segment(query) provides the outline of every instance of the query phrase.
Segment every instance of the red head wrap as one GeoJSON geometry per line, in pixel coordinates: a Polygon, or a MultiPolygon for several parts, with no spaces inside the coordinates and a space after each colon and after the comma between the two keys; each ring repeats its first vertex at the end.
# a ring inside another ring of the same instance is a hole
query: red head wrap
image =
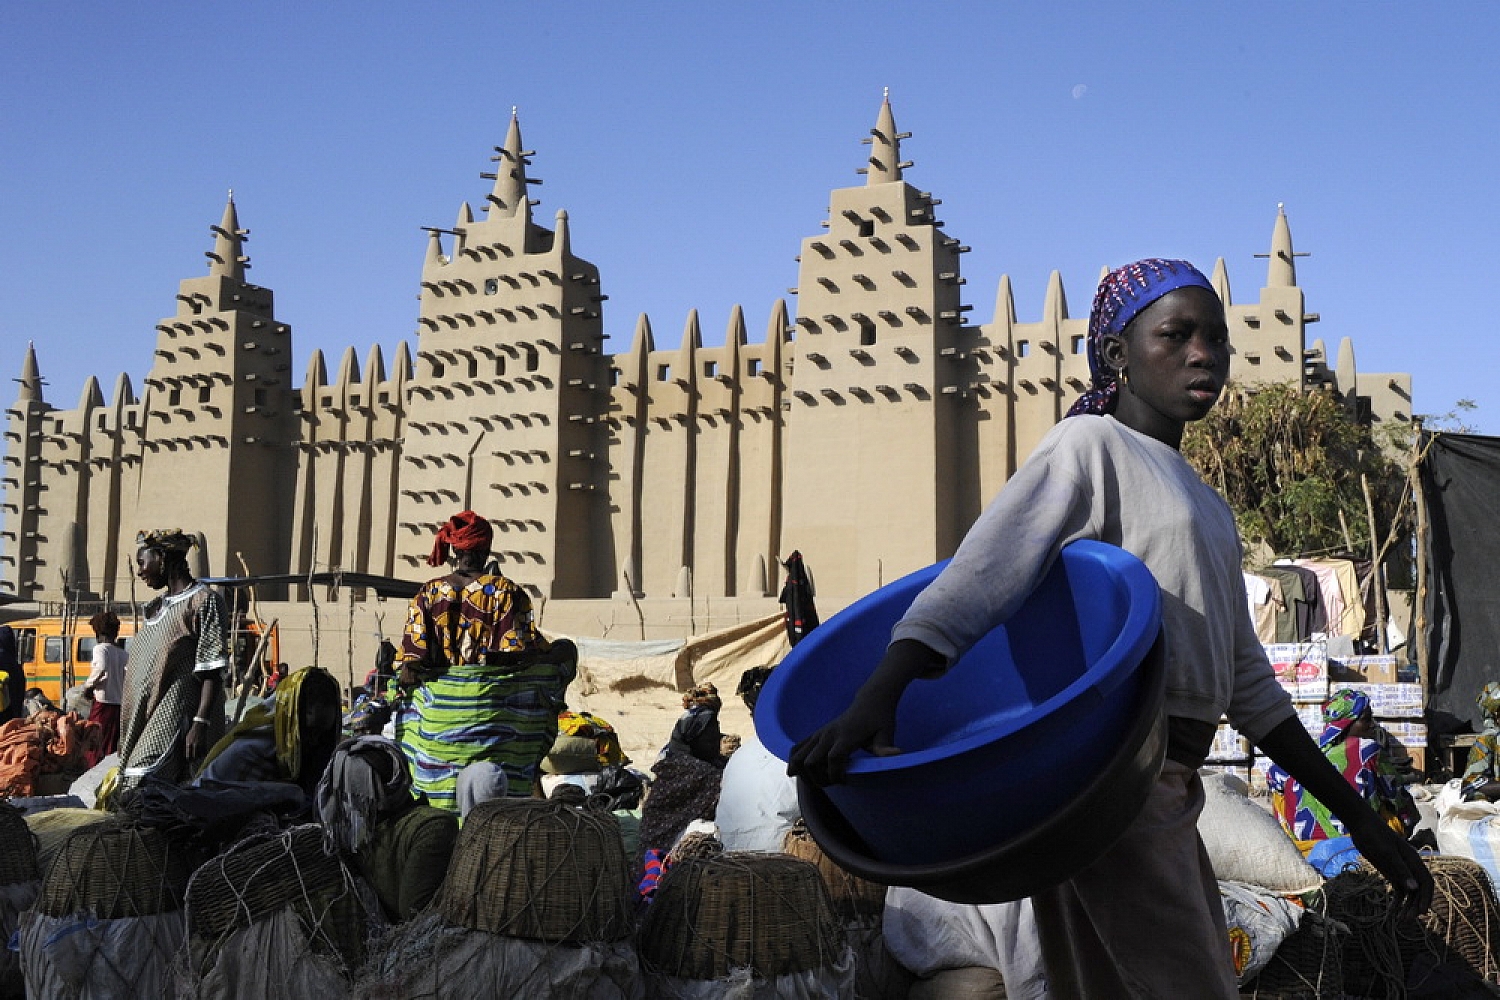
{"type": "Polygon", "coordinates": [[[432,552],[428,559],[429,565],[436,567],[444,565],[448,561],[449,548],[460,552],[490,549],[493,537],[493,529],[487,520],[470,509],[453,516],[438,530],[432,552]]]}

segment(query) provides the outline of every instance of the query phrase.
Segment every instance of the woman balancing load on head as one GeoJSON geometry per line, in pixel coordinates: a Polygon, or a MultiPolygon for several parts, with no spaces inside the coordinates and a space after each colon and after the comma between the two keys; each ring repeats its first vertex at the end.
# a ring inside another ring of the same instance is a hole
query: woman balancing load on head
{"type": "Polygon", "coordinates": [[[412,763],[415,787],[436,807],[457,811],[458,774],[467,767],[502,772],[510,796],[529,796],[540,763],[555,739],[564,692],[576,673],[576,648],[567,640],[548,642],[534,626],[530,599],[523,589],[504,576],[486,571],[493,534],[489,522],[470,510],[454,515],[439,531],[428,563],[442,567],[452,551],[453,572],[427,582],[412,600],[398,658],[398,691],[406,695],[397,709],[397,740],[412,763]]]}
{"type": "Polygon", "coordinates": [[[139,532],[137,540],[137,576],[149,587],[165,592],[145,607],[145,619],[130,645],[130,663],[122,696],[119,743],[120,763],[116,792],[132,788],[148,775],[179,784],[191,776],[192,768],[223,735],[225,722],[222,674],[228,663],[226,613],[219,594],[194,579],[187,562],[187,553],[196,543],[194,537],[178,529],[139,532]]]}
{"type": "Polygon", "coordinates": [[[1118,545],[1142,559],[1161,587],[1167,652],[1168,758],[1137,820],[1096,863],[1033,899],[1050,986],[1054,997],[1236,997],[1235,979],[1216,881],[1195,828],[1205,797],[1198,774],[1222,714],[1341,818],[1363,854],[1387,876],[1405,905],[1426,908],[1433,883],[1418,855],[1370,810],[1308,737],[1275,677],[1248,616],[1236,522],[1226,502],[1200,479],[1178,451],[1185,426],[1209,413],[1229,377],[1229,348],[1224,308],[1204,275],[1184,261],[1146,259],[1110,272],[1099,286],[1089,321],[1088,353],[1094,385],[1046,437],[973,526],[948,567],[911,605],[883,659],[844,714],[794,748],[789,771],[824,785],[843,780],[853,750],[894,753],[896,707],[909,682],[941,673],[1020,606],[1068,543],[1084,537],[1118,545]]]}

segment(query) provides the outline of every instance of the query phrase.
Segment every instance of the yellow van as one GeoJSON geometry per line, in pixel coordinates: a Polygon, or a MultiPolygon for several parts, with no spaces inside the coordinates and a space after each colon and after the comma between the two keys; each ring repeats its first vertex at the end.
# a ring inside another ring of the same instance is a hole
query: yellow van
{"type": "MultiPolygon", "coordinates": [[[[69,635],[64,635],[64,618],[51,616],[9,622],[17,637],[18,657],[25,675],[27,689],[38,688],[55,704],[63,706],[63,693],[86,679],[92,667],[92,655],[96,640],[86,617],[69,620],[69,635]]],[[[261,627],[248,622],[234,638],[238,658],[250,657],[258,642],[261,627]]],[[[274,627],[262,655],[263,662],[279,663],[279,645],[277,631],[274,627]]],[[[135,633],[135,622],[121,614],[121,644],[129,651],[131,638],[135,633]]]]}

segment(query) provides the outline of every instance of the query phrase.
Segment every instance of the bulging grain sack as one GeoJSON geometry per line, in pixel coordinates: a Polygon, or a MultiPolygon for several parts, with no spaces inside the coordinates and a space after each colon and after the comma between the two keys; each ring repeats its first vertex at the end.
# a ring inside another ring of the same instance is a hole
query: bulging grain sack
{"type": "Polygon", "coordinates": [[[1263,888],[1283,895],[1298,895],[1318,889],[1323,879],[1305,860],[1289,836],[1270,813],[1249,799],[1243,783],[1228,775],[1209,774],[1203,776],[1205,804],[1197,825],[1217,878],[1263,888]]]}

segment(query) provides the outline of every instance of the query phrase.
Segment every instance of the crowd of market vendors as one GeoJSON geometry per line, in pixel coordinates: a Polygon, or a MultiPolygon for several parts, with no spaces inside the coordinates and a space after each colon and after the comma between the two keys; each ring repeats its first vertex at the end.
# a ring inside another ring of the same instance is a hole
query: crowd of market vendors
{"type": "MultiPolygon", "coordinates": [[[[1095,383],[982,516],[951,563],[898,626],[887,656],[846,713],[795,748],[790,770],[820,784],[841,781],[856,750],[897,753],[896,706],[906,685],[945,670],[1024,598],[1064,543],[1087,536],[1121,545],[1145,560],[1167,596],[1163,620],[1169,647],[1167,760],[1138,821],[1098,863],[1025,903],[963,909],[893,890],[886,925],[893,951],[917,974],[938,975],[939,938],[970,919],[1005,925],[1006,932],[954,962],[997,969],[1013,996],[1233,996],[1245,970],[1232,953],[1221,879],[1197,832],[1206,806],[1201,766],[1224,716],[1276,762],[1267,774],[1272,814],[1303,855],[1342,837],[1389,879],[1396,903],[1416,913],[1428,908],[1434,883],[1409,838],[1421,835],[1415,772],[1359,690],[1332,690],[1311,735],[1270,668],[1254,625],[1255,596],[1246,597],[1234,517],[1177,450],[1184,425],[1210,411],[1229,376],[1224,310],[1207,279],[1184,261],[1145,260],[1105,276],[1091,315],[1087,349],[1095,383]]],[[[143,531],[137,541],[138,576],[157,596],[125,651],[114,614],[96,615],[94,668],[85,682],[90,719],[69,723],[98,774],[94,796],[101,807],[146,816],[179,794],[222,795],[223,809],[247,819],[237,830],[314,821],[371,882],[390,920],[407,920],[427,904],[443,879],[462,819],[476,804],[498,798],[559,797],[618,816],[647,898],[686,835],[728,849],[776,850],[798,814],[793,781],[749,732],[734,741],[719,730],[720,694],[709,684],[684,693],[684,712],[655,762],[633,768],[609,722],[566,705],[579,657],[574,643],[539,631],[527,592],[490,564],[491,527],[484,517],[464,510],[439,529],[429,563],[444,570],[412,598],[405,626],[348,705],[337,681],[316,665],[267,677],[274,690],[239,716],[225,704],[230,645],[223,599],[188,570],[193,534],[179,530],[143,531]]],[[[1481,696],[1490,725],[1478,742],[1459,797],[1470,800],[1500,799],[1500,684],[1481,696]]],[[[12,735],[60,725],[58,707],[28,703],[23,692],[6,711],[37,710],[0,728],[0,753],[12,735]]],[[[747,673],[739,692],[751,706],[774,663],[747,673]]],[[[0,669],[18,671],[0,628],[0,669]]]]}

